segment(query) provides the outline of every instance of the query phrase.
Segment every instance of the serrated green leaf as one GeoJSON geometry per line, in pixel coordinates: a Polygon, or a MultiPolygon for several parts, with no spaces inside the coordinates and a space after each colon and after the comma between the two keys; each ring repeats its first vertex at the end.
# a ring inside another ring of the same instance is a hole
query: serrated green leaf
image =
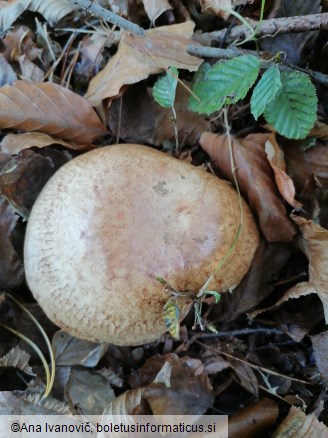
{"type": "Polygon", "coordinates": [[[189,98],[188,107],[193,111],[209,115],[221,109],[226,104],[234,103],[245,97],[250,88],[255,81],[258,75],[260,67],[260,61],[257,57],[249,55],[244,55],[227,61],[222,61],[216,64],[205,73],[202,79],[192,86],[192,92],[199,98],[199,102],[192,94],[189,98]]]}
{"type": "Polygon", "coordinates": [[[218,303],[221,297],[221,294],[216,291],[204,291],[202,295],[211,295],[215,297],[215,303],[218,303]]]}
{"type": "Polygon", "coordinates": [[[172,337],[177,340],[181,337],[179,336],[180,330],[180,321],[179,323],[180,312],[179,308],[173,300],[168,300],[170,301],[167,301],[163,308],[163,313],[164,321],[166,328],[169,332],[172,337]]]}
{"type": "Polygon", "coordinates": [[[281,72],[281,77],[282,87],[275,97],[266,107],[264,113],[265,118],[275,129],[278,133],[288,138],[295,139],[301,139],[305,138],[316,121],[317,103],[317,99],[315,87],[310,80],[309,76],[301,72],[293,72],[281,72]]]}
{"type": "Polygon", "coordinates": [[[170,67],[166,75],[162,77],[157,80],[153,87],[152,93],[155,100],[160,106],[167,108],[172,108],[174,104],[178,79],[178,72],[177,68],[170,67]]]}
{"type": "Polygon", "coordinates": [[[251,111],[256,121],[260,115],[264,112],[266,106],[276,97],[277,93],[281,90],[282,86],[280,75],[279,67],[275,64],[266,71],[254,89],[251,99],[251,111]]]}

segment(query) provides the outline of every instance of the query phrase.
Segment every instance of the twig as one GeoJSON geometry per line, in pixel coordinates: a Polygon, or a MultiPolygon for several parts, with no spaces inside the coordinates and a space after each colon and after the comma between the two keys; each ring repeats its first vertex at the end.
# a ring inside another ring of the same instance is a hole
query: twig
{"type": "Polygon", "coordinates": [[[128,20],[106,9],[95,3],[90,0],[69,0],[73,3],[77,5],[96,16],[109,22],[138,36],[145,36],[145,30],[136,24],[131,22],[128,20]]]}
{"type": "Polygon", "coordinates": [[[223,49],[221,48],[207,47],[195,45],[188,45],[187,48],[187,53],[194,56],[202,57],[215,58],[225,59],[229,59],[245,54],[242,50],[232,47],[232,48],[223,49]]]}
{"type": "Polygon", "coordinates": [[[284,331],[274,328],[263,328],[259,327],[261,328],[249,328],[241,329],[226,331],[220,331],[216,333],[202,333],[198,334],[197,338],[202,338],[223,337],[228,337],[241,336],[258,333],[262,333],[270,335],[284,335],[284,331]]]}
{"type": "MultiPolygon", "coordinates": [[[[297,33],[317,30],[328,29],[328,13],[318,14],[279,18],[264,20],[257,29],[256,37],[260,37],[285,33],[297,33]]],[[[226,29],[207,33],[199,33],[194,35],[194,40],[204,45],[210,46],[213,42],[221,43],[225,37],[226,39],[226,29]]],[[[244,25],[240,25],[233,28],[227,38],[226,42],[230,43],[233,41],[246,39],[251,35],[249,28],[244,25]]],[[[249,22],[255,29],[259,22],[250,19],[249,22]]]]}

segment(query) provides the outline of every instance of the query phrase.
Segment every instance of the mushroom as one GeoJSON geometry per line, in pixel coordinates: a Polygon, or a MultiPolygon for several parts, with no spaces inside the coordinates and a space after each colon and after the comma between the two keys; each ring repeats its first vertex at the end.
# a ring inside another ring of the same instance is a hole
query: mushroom
{"type": "MultiPolygon", "coordinates": [[[[177,291],[190,291],[196,294],[231,247],[240,222],[240,210],[236,192],[228,183],[205,171],[149,147],[131,144],[121,144],[96,149],[75,158],[59,169],[46,184],[33,206],[27,227],[24,252],[26,279],[34,296],[50,319],[73,336],[96,342],[104,341],[118,345],[138,345],[158,340],[166,331],[162,315],[163,307],[170,297],[165,286],[156,277],[161,277],[177,291]]],[[[258,230],[247,204],[242,200],[244,222],[238,241],[228,261],[216,275],[209,287],[224,291],[234,288],[247,272],[258,244],[258,230]]]]}

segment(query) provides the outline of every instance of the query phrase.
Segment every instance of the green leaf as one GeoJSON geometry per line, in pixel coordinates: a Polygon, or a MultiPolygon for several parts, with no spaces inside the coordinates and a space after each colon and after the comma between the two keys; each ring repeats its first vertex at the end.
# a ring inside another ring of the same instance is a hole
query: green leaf
{"type": "Polygon", "coordinates": [[[274,99],[266,107],[264,113],[265,118],[275,129],[278,133],[288,138],[295,139],[301,139],[305,138],[316,121],[317,103],[317,99],[315,87],[310,80],[309,76],[301,72],[294,71],[281,73],[281,77],[282,87],[274,99]]]}
{"type": "Polygon", "coordinates": [[[204,291],[202,295],[213,295],[215,298],[215,303],[218,303],[221,297],[221,293],[220,295],[217,291],[204,291]]]}
{"type": "Polygon", "coordinates": [[[274,65],[265,72],[260,80],[254,89],[251,99],[251,111],[255,119],[257,120],[259,116],[263,113],[267,105],[276,97],[277,93],[281,90],[282,86],[279,69],[277,65],[274,65]]]}
{"type": "Polygon", "coordinates": [[[201,79],[197,81],[192,87],[192,92],[199,98],[199,102],[192,94],[189,98],[188,107],[193,111],[200,113],[210,114],[221,109],[226,104],[234,103],[245,97],[250,88],[255,81],[258,75],[260,67],[260,61],[257,57],[249,55],[244,55],[227,61],[222,61],[216,64],[205,73],[201,79]]]}
{"type": "Polygon", "coordinates": [[[167,330],[168,330],[170,334],[174,339],[179,340],[180,338],[180,323],[179,319],[180,315],[180,311],[179,308],[173,300],[168,300],[164,306],[163,309],[164,322],[167,330]]]}
{"type": "Polygon", "coordinates": [[[177,76],[178,78],[178,71],[176,68],[170,67],[166,75],[158,79],[154,85],[152,92],[154,98],[157,103],[161,106],[167,108],[172,108],[174,104],[176,92],[176,89],[178,81],[177,76]]]}

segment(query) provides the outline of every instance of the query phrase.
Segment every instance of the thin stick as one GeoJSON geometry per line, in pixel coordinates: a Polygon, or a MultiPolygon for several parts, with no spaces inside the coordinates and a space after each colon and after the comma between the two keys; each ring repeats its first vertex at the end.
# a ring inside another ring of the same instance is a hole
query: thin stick
{"type": "Polygon", "coordinates": [[[314,385],[312,384],[314,383],[303,380],[288,376],[271,370],[254,364],[248,362],[235,356],[217,349],[211,346],[197,340],[195,342],[204,347],[216,353],[216,354],[225,356],[242,363],[245,364],[249,365],[250,367],[259,371],[262,371],[275,376],[283,377],[290,380],[302,383],[309,385],[314,385]]]}
{"type": "Polygon", "coordinates": [[[109,22],[138,36],[145,36],[145,30],[136,24],[131,22],[128,20],[116,14],[89,0],[69,0],[73,3],[79,6],[87,11],[91,13],[95,16],[109,22]]]}
{"type": "MultiPolygon", "coordinates": [[[[328,13],[318,14],[279,18],[264,20],[258,27],[258,22],[253,20],[248,20],[251,25],[256,29],[256,37],[260,37],[286,33],[297,33],[318,30],[328,29],[328,13]]],[[[202,44],[210,46],[212,42],[222,42],[226,35],[226,29],[209,33],[195,34],[194,36],[194,40],[202,44]]],[[[227,43],[248,38],[251,34],[249,27],[241,25],[233,28],[227,38],[227,43]]]]}

